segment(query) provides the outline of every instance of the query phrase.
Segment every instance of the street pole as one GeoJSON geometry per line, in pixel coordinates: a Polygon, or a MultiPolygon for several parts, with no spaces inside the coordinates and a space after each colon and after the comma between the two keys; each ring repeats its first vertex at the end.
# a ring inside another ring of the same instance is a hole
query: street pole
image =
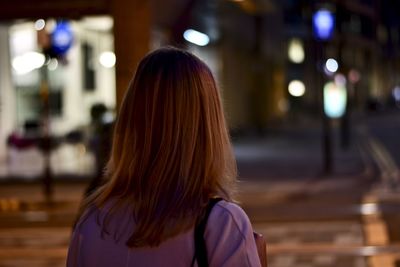
{"type": "Polygon", "coordinates": [[[51,144],[49,124],[50,122],[50,117],[49,94],[50,94],[48,84],[48,79],[47,66],[43,65],[41,69],[41,79],[40,94],[42,99],[43,107],[42,113],[43,125],[43,133],[40,137],[41,148],[44,156],[44,170],[43,177],[44,195],[47,203],[51,203],[53,199],[53,184],[50,167],[50,156],[51,144]]]}
{"type": "Polygon", "coordinates": [[[315,10],[312,21],[313,23],[313,33],[317,43],[317,65],[318,89],[322,97],[320,98],[322,103],[321,105],[322,115],[322,142],[323,170],[326,175],[332,173],[333,165],[333,154],[332,137],[331,120],[326,113],[325,110],[326,97],[323,91],[324,75],[325,44],[328,40],[332,38],[334,28],[335,24],[334,17],[331,11],[325,8],[315,10]]]}
{"type": "Polygon", "coordinates": [[[325,95],[323,91],[324,78],[323,73],[324,51],[325,47],[323,41],[317,41],[317,48],[318,55],[317,53],[318,69],[318,90],[320,90],[322,125],[322,145],[323,167],[323,171],[326,175],[332,173],[333,167],[333,158],[332,131],[331,120],[325,112],[325,108],[324,103],[326,103],[325,95]]]}
{"type": "MultiPolygon", "coordinates": [[[[349,82],[347,82],[346,88],[347,100],[345,106],[344,113],[340,119],[340,144],[342,149],[347,150],[350,145],[350,114],[351,98],[350,94],[349,82]]],[[[338,56],[339,62],[344,62],[342,55],[343,47],[344,43],[342,29],[342,23],[337,23],[338,26],[337,29],[339,39],[338,52],[338,56]]],[[[342,6],[336,6],[336,14],[337,20],[342,21],[343,19],[343,13],[342,6]]],[[[348,73],[348,70],[342,64],[341,68],[343,73],[348,73]]]]}
{"type": "MultiPolygon", "coordinates": [[[[332,134],[331,119],[326,115],[324,111],[323,112],[323,146],[324,156],[323,169],[325,174],[331,174],[333,169],[333,159],[332,155],[333,155],[332,134]]],[[[324,100],[324,96],[322,100],[323,102],[324,100]]]]}
{"type": "Polygon", "coordinates": [[[342,149],[348,149],[350,145],[350,117],[350,109],[350,104],[349,102],[351,101],[349,92],[349,88],[347,85],[347,91],[346,89],[347,95],[347,101],[345,105],[345,110],[343,115],[340,120],[340,127],[341,145],[342,149]]]}

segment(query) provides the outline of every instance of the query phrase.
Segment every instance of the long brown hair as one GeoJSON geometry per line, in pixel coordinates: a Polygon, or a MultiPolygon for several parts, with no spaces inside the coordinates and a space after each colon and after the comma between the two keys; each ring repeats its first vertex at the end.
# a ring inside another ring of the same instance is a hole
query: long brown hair
{"type": "Polygon", "coordinates": [[[156,246],[166,239],[187,230],[194,225],[196,219],[202,212],[209,198],[217,196],[232,200],[232,190],[236,180],[236,163],[234,158],[221,103],[220,95],[211,71],[200,59],[188,52],[178,49],[169,47],[156,50],[144,57],[138,67],[136,74],[125,95],[116,121],[111,154],[106,170],[107,183],[87,199],[84,208],[94,205],[100,208],[113,198],[113,207],[107,214],[102,225],[104,230],[114,210],[128,202],[136,222],[135,228],[127,243],[128,247],[156,246]]]}

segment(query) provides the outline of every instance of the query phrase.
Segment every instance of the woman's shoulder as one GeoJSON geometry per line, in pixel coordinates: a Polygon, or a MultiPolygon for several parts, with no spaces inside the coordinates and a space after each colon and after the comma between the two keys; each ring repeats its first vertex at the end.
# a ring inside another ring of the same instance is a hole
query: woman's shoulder
{"type": "Polygon", "coordinates": [[[214,207],[210,214],[209,220],[212,222],[212,225],[217,225],[219,222],[226,225],[224,226],[230,226],[236,228],[242,232],[246,232],[251,225],[250,221],[247,215],[243,209],[237,204],[229,201],[221,200],[214,207]]]}
{"type": "Polygon", "coordinates": [[[212,210],[206,227],[205,236],[207,248],[209,254],[210,266],[260,266],[253,234],[253,230],[248,217],[244,210],[237,204],[226,201],[219,201],[212,210]]]}
{"type": "Polygon", "coordinates": [[[243,217],[243,216],[247,217],[247,216],[244,210],[237,204],[236,203],[224,200],[220,200],[215,206],[217,211],[221,213],[226,213],[231,215],[232,216],[237,217],[235,216],[243,217]]]}
{"type": "Polygon", "coordinates": [[[112,209],[115,207],[117,200],[115,199],[108,199],[104,204],[100,206],[94,203],[90,204],[86,208],[83,212],[78,221],[77,226],[90,225],[94,223],[99,224],[104,221],[106,215],[110,214],[113,215],[109,218],[115,218],[119,221],[123,219],[127,214],[126,210],[121,211],[122,208],[126,208],[125,205],[121,205],[118,209],[112,209]]]}

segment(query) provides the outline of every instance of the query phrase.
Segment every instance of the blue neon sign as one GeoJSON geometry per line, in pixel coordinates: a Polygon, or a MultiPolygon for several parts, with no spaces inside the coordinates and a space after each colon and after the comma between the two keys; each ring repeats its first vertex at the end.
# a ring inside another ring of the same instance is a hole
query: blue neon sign
{"type": "Polygon", "coordinates": [[[332,38],[333,33],[335,24],[335,18],[331,11],[325,9],[321,9],[314,13],[313,18],[313,24],[314,34],[317,39],[323,40],[327,40],[331,38],[332,38]]]}

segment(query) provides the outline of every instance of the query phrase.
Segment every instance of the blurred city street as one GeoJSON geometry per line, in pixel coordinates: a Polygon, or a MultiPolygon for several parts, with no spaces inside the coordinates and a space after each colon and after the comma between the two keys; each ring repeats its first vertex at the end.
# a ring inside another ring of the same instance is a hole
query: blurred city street
{"type": "MultiPolygon", "coordinates": [[[[250,217],[255,230],[266,236],[269,266],[276,267],[296,266],[307,267],[333,266],[348,267],[397,267],[400,259],[400,198],[397,180],[390,183],[385,182],[381,168],[386,163],[374,158],[374,154],[390,153],[399,141],[396,135],[391,133],[399,132],[400,118],[399,113],[382,114],[379,122],[373,118],[354,125],[351,144],[348,150],[342,150],[336,143],[333,172],[329,174],[322,173],[321,164],[320,130],[317,122],[285,127],[271,130],[263,137],[242,137],[235,141],[235,150],[241,179],[238,189],[238,199],[250,217]],[[382,146],[379,151],[374,151],[371,139],[382,146]]],[[[63,179],[55,183],[53,203],[46,203],[42,193],[42,185],[38,183],[19,183],[3,181],[0,188],[0,266],[64,266],[66,253],[72,224],[87,183],[77,180],[70,181],[63,179]]],[[[399,158],[391,158],[395,164],[399,164],[399,158]]]]}
{"type": "Polygon", "coordinates": [[[109,156],[112,129],[126,91],[140,61],[149,52],[164,46],[179,47],[197,56],[210,68],[219,90],[238,165],[239,177],[237,200],[249,216],[255,230],[266,236],[269,267],[400,267],[400,1],[392,0],[168,0],[56,0],[16,0],[2,2],[0,16],[0,267],[64,267],[72,226],[87,187],[96,183],[109,156]]]}

